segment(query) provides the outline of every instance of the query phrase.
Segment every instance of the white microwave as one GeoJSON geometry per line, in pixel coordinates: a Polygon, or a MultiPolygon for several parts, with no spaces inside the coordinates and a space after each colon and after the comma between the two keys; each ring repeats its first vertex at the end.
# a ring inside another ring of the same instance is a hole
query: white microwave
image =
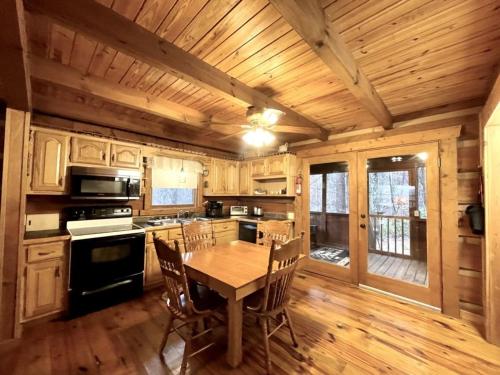
{"type": "Polygon", "coordinates": [[[248,215],[248,206],[230,206],[230,215],[233,216],[244,216],[248,215]]]}

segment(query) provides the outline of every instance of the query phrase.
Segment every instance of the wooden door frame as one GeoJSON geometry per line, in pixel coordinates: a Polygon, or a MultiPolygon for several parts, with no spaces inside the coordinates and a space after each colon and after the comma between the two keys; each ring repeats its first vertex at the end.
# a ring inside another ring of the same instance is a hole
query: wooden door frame
{"type": "Polygon", "coordinates": [[[308,212],[303,219],[304,223],[305,241],[304,247],[306,256],[304,264],[304,269],[308,271],[331,277],[358,285],[358,203],[358,196],[355,192],[357,188],[357,152],[347,152],[324,156],[305,158],[302,162],[304,191],[303,194],[303,209],[308,212]],[[349,268],[334,265],[329,263],[316,260],[312,260],[309,256],[310,252],[310,219],[309,210],[310,198],[309,193],[310,171],[310,166],[315,164],[330,163],[333,162],[348,162],[349,182],[349,249],[350,263],[349,268]]]}
{"type": "Polygon", "coordinates": [[[440,199],[439,188],[440,184],[439,173],[439,146],[437,141],[418,145],[393,147],[382,149],[366,151],[358,153],[358,207],[360,214],[364,214],[366,218],[359,221],[367,226],[359,229],[359,279],[361,284],[418,301],[441,309],[442,304],[441,293],[442,289],[441,278],[441,266],[440,199]],[[370,273],[367,271],[368,267],[367,261],[368,257],[368,200],[366,163],[368,159],[398,155],[415,154],[426,151],[429,155],[426,164],[427,227],[427,248],[428,286],[424,286],[370,273]]]}

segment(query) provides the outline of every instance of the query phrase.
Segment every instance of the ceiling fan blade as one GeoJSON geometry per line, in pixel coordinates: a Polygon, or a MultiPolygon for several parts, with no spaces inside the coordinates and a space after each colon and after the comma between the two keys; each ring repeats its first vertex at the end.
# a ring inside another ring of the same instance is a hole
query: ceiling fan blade
{"type": "Polygon", "coordinates": [[[247,130],[241,130],[241,131],[234,133],[226,135],[218,139],[221,141],[234,137],[238,136],[242,134],[246,133],[247,130]]]}
{"type": "Polygon", "coordinates": [[[236,126],[237,127],[249,126],[250,125],[239,123],[240,124],[236,123],[231,124],[227,123],[221,124],[223,123],[212,123],[208,126],[211,128],[215,130],[220,129],[234,130],[236,126]]]}

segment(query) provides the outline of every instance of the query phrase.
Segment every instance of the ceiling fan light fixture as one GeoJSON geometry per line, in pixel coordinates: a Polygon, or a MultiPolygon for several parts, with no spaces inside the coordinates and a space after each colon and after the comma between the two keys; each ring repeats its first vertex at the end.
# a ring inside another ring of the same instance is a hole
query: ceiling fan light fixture
{"type": "Polygon", "coordinates": [[[250,145],[258,148],[272,144],[275,140],[275,136],[272,132],[261,127],[257,127],[252,129],[243,135],[244,142],[250,145]]]}
{"type": "Polygon", "coordinates": [[[282,111],[274,109],[268,108],[263,111],[262,116],[264,120],[267,124],[272,125],[276,124],[283,113],[282,111]]]}

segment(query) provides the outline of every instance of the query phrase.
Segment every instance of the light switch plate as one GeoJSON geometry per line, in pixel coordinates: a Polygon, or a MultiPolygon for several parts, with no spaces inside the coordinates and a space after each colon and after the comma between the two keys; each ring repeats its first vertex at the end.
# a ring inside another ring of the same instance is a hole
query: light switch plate
{"type": "Polygon", "coordinates": [[[59,227],[59,221],[60,217],[59,213],[53,213],[49,214],[34,214],[26,215],[26,232],[33,231],[45,230],[58,229],[59,227]]]}

